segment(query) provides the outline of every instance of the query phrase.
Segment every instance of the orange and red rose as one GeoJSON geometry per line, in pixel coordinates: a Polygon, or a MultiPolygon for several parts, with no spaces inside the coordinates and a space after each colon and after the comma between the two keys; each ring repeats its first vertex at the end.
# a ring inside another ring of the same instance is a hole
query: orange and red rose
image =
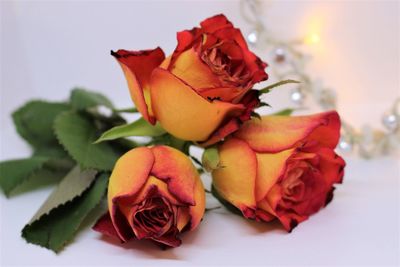
{"type": "Polygon", "coordinates": [[[165,146],[156,146],[152,147],[143,147],[132,149],[122,156],[117,162],[110,178],[108,189],[108,204],[109,212],[98,221],[94,229],[104,234],[116,237],[125,242],[132,239],[149,239],[163,246],[175,247],[180,245],[181,241],[178,236],[182,231],[195,229],[203,217],[205,209],[205,194],[202,182],[195,168],[188,157],[181,152],[173,148],[165,146]]]}
{"type": "Polygon", "coordinates": [[[263,62],[249,50],[240,30],[234,27],[230,21],[223,15],[217,15],[201,22],[201,26],[192,29],[179,32],[177,36],[178,42],[176,49],[169,57],[165,58],[163,51],[159,48],[153,50],[137,51],[120,50],[111,53],[119,62],[125,74],[133,101],[145,119],[152,123],[159,121],[163,128],[173,135],[181,139],[199,142],[206,146],[217,142],[237,130],[242,122],[250,119],[251,112],[259,103],[257,91],[251,90],[254,84],[267,79],[267,75],[264,70],[267,64],[263,62]]]}
{"type": "Polygon", "coordinates": [[[289,231],[330,202],[333,196],[334,184],[342,181],[345,163],[343,159],[333,151],[339,140],[340,124],[339,115],[335,112],[328,112],[309,116],[288,117],[284,116],[267,116],[249,121],[229,139],[219,146],[220,168],[213,171],[213,187],[221,197],[240,210],[245,217],[262,221],[270,221],[276,218],[281,222],[285,229],[289,231]]]}

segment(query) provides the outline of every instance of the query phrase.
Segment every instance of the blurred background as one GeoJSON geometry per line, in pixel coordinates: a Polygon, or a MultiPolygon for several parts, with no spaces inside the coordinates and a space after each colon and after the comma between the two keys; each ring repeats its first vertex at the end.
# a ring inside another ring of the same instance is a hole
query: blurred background
{"type": "MultiPolygon", "coordinates": [[[[202,0],[192,1],[1,1],[0,6],[0,61],[0,160],[27,156],[29,152],[27,145],[17,136],[9,114],[31,98],[58,100],[67,99],[70,89],[77,86],[102,92],[111,98],[117,107],[123,108],[132,106],[124,77],[117,63],[110,55],[110,50],[123,49],[136,50],[162,47],[167,55],[176,47],[176,32],[194,27],[202,20],[215,14],[223,13],[247,36],[252,33],[253,27],[243,16],[240,0],[213,1],[202,0]]],[[[394,99],[400,96],[400,1],[357,1],[348,1],[262,1],[259,10],[261,18],[273,38],[283,40],[310,37],[315,41],[298,46],[301,51],[310,57],[306,65],[307,73],[323,85],[334,90],[337,96],[337,108],[342,117],[356,127],[368,124],[375,128],[381,128],[382,114],[392,107],[394,99]]],[[[376,234],[376,243],[350,255],[355,257],[354,264],[368,259],[368,263],[387,261],[391,263],[399,262],[395,252],[399,249],[399,229],[376,234]],[[384,250],[363,257],[379,245],[384,250]]],[[[380,178],[390,175],[390,191],[380,192],[391,197],[379,203],[379,207],[391,203],[387,209],[397,209],[384,219],[390,221],[392,227],[399,224],[399,160],[378,163],[387,170],[386,175],[379,171],[380,178]]],[[[265,97],[272,106],[269,112],[292,106],[289,87],[280,87],[265,97]]],[[[270,66],[275,64],[269,48],[259,45],[252,48],[256,54],[267,61],[270,66]]],[[[26,214],[13,229],[13,220],[1,219],[0,223],[12,228],[10,232],[19,230],[30,214],[26,214]]],[[[353,175],[363,176],[367,174],[361,170],[370,163],[356,162],[352,164],[357,168],[353,175]]],[[[321,110],[311,102],[302,113],[309,113],[321,110]]],[[[17,239],[10,244],[22,246],[24,242],[17,239]]],[[[315,261],[322,264],[325,253],[321,252],[321,261],[315,261]]],[[[368,218],[362,217],[359,224],[365,223],[368,218]]],[[[339,251],[342,243],[336,240],[339,251]]],[[[354,230],[359,225],[354,221],[354,230]]],[[[275,78],[271,75],[271,83],[275,78]]]]}
{"type": "MultiPolygon", "coordinates": [[[[70,89],[77,86],[104,92],[120,107],[129,107],[131,103],[122,73],[108,51],[121,48],[135,50],[162,47],[167,55],[172,52],[176,44],[175,33],[179,30],[191,28],[205,18],[218,13],[223,13],[241,29],[246,37],[254,28],[244,18],[240,1],[221,1],[1,1],[1,67],[0,122],[2,141],[18,139],[11,127],[10,112],[30,98],[44,98],[54,100],[66,99],[70,89]]],[[[326,87],[335,90],[337,97],[337,107],[341,115],[354,126],[359,127],[367,123],[380,128],[382,114],[392,106],[394,99],[400,95],[400,34],[399,1],[371,1],[260,1],[259,15],[268,29],[268,35],[279,40],[290,40],[317,35],[318,41],[299,46],[299,50],[312,57],[306,63],[307,73],[326,87]]],[[[267,96],[267,100],[273,107],[272,111],[291,106],[289,86],[280,88],[267,96]]],[[[271,49],[259,45],[253,50],[273,67],[277,64],[270,60],[271,49]]],[[[308,103],[308,113],[318,110],[308,103]]],[[[9,156],[19,153],[20,149],[12,149],[9,156]]]]}
{"type": "MultiPolygon", "coordinates": [[[[131,103],[123,76],[118,65],[108,51],[121,48],[135,50],[162,47],[167,55],[172,52],[176,44],[176,31],[191,28],[205,18],[218,13],[224,13],[247,36],[254,27],[243,18],[239,1],[221,1],[1,1],[1,67],[0,122],[2,141],[18,139],[11,127],[9,114],[29,98],[44,98],[54,100],[67,99],[70,88],[80,86],[104,92],[120,107],[129,107],[131,103]]],[[[290,40],[314,35],[318,35],[318,42],[300,46],[299,50],[312,57],[306,65],[308,75],[321,81],[322,85],[335,90],[337,95],[337,108],[343,117],[357,127],[367,123],[380,128],[382,114],[391,107],[395,98],[400,96],[400,34],[399,1],[371,1],[261,1],[261,17],[273,38],[280,40],[290,40]]],[[[289,87],[282,87],[267,96],[267,100],[275,110],[291,106],[289,87]]],[[[252,48],[262,59],[270,59],[271,49],[259,47],[252,48]]],[[[7,150],[8,156],[17,156],[19,149],[7,150]]],[[[268,60],[270,66],[275,63],[268,60]]]]}

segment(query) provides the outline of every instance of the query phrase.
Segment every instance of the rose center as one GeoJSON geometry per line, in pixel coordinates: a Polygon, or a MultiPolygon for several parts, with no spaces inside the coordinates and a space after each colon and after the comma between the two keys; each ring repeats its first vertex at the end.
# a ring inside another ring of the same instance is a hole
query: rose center
{"type": "Polygon", "coordinates": [[[202,59],[211,69],[214,73],[221,77],[221,80],[229,84],[236,85],[245,83],[250,77],[250,75],[242,58],[235,59],[230,55],[222,50],[220,46],[218,45],[205,50],[202,54],[202,59]]]}
{"type": "Polygon", "coordinates": [[[283,189],[284,199],[292,201],[301,201],[304,197],[305,192],[306,188],[304,181],[302,180],[302,176],[306,174],[306,173],[303,168],[296,168],[294,169],[289,171],[288,175],[287,176],[282,185],[283,189]]]}
{"type": "Polygon", "coordinates": [[[144,200],[140,207],[136,211],[133,218],[133,223],[135,227],[143,231],[147,235],[151,235],[155,234],[159,235],[168,230],[173,218],[173,212],[171,206],[164,199],[159,197],[149,198],[144,200]]]}

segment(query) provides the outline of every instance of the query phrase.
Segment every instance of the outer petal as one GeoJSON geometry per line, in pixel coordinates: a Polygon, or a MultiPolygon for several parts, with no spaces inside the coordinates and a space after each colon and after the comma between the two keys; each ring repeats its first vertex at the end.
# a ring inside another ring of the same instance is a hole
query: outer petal
{"type": "Polygon", "coordinates": [[[240,127],[240,120],[235,117],[231,119],[226,123],[220,126],[207,140],[207,141],[199,143],[199,145],[203,147],[207,147],[220,141],[226,137],[227,136],[233,133],[239,129],[240,127]]]}
{"type": "Polygon", "coordinates": [[[238,138],[245,140],[255,150],[259,152],[277,152],[291,148],[299,142],[308,141],[317,141],[323,146],[334,149],[337,144],[339,138],[340,122],[337,112],[332,111],[308,116],[286,117],[288,116],[263,116],[262,120],[256,119],[246,122],[243,126],[235,135],[238,138]]]}
{"type": "Polygon", "coordinates": [[[245,142],[235,138],[231,138],[222,144],[219,149],[220,162],[221,168],[213,171],[212,175],[213,179],[213,184],[215,188],[222,197],[238,208],[244,213],[249,209],[256,209],[255,187],[256,181],[257,161],[255,153],[251,149],[245,142]]]}
{"type": "Polygon", "coordinates": [[[212,17],[206,19],[200,23],[202,30],[207,33],[212,33],[218,30],[229,28],[233,28],[233,24],[222,14],[219,14],[212,17]]]}
{"type": "Polygon", "coordinates": [[[194,197],[196,205],[194,206],[190,206],[189,208],[190,218],[191,216],[190,225],[190,230],[194,229],[198,226],[200,222],[203,217],[205,210],[205,193],[204,189],[203,184],[200,178],[196,180],[196,182],[194,192],[194,197]]]}
{"type": "Polygon", "coordinates": [[[218,37],[218,39],[226,40],[233,39],[242,48],[247,50],[248,48],[247,44],[240,30],[241,29],[233,28],[225,28],[223,29],[217,30],[213,35],[217,37],[218,37]]]}
{"type": "Polygon", "coordinates": [[[344,160],[333,151],[333,150],[325,148],[320,148],[318,152],[317,152],[320,157],[320,163],[319,168],[329,188],[335,183],[341,183],[344,175],[344,168],[346,164],[344,160]]]}
{"type": "Polygon", "coordinates": [[[241,115],[236,117],[233,117],[229,120],[223,124],[215,131],[209,137],[205,142],[201,142],[200,145],[204,147],[214,144],[224,139],[224,138],[238,130],[243,123],[251,118],[251,113],[259,104],[258,94],[255,90],[251,90],[246,93],[242,99],[240,99],[240,104],[242,104],[245,108],[241,115]]]}
{"type": "Polygon", "coordinates": [[[153,50],[133,51],[119,50],[111,53],[117,60],[120,64],[127,80],[128,85],[132,99],[138,109],[146,120],[152,123],[156,122],[152,116],[149,92],[149,84],[152,71],[161,64],[165,57],[164,53],[159,47],[153,50]]]}
{"type": "Polygon", "coordinates": [[[237,116],[241,114],[244,109],[243,105],[237,104],[238,105],[217,101],[209,102],[199,95],[188,85],[165,69],[157,68],[153,73],[151,80],[151,96],[154,113],[157,119],[162,124],[163,128],[175,136],[184,140],[199,141],[204,141],[212,134],[227,117],[237,116]]]}
{"type": "Polygon", "coordinates": [[[141,147],[130,150],[126,153],[117,161],[109,181],[108,192],[108,204],[109,210],[113,224],[119,236],[123,241],[127,241],[127,235],[124,231],[126,224],[119,208],[119,199],[129,197],[129,196],[134,197],[146,182],[154,162],[154,156],[150,149],[146,147],[141,147]]]}
{"type": "Polygon", "coordinates": [[[268,64],[264,62],[258,57],[255,54],[248,50],[246,50],[242,53],[244,53],[244,59],[249,70],[251,71],[252,75],[252,83],[254,84],[268,79],[268,75],[265,71],[265,69],[268,65],[268,64]]]}
{"type": "Polygon", "coordinates": [[[278,217],[279,221],[281,222],[283,226],[289,233],[300,223],[308,219],[308,216],[302,216],[295,213],[285,213],[279,216],[278,217]]]}
{"type": "Polygon", "coordinates": [[[109,212],[107,212],[101,217],[100,218],[92,228],[92,229],[101,233],[108,236],[120,239],[117,233],[111,220],[111,218],[109,212]]]}
{"type": "Polygon", "coordinates": [[[169,67],[170,72],[184,81],[192,87],[196,89],[204,88],[217,87],[222,86],[218,78],[212,71],[199,57],[196,51],[192,48],[187,50],[179,55],[176,59],[174,63],[169,67]]]}
{"type": "Polygon", "coordinates": [[[177,55],[189,48],[193,43],[199,36],[200,33],[198,28],[194,28],[191,30],[185,30],[177,33],[177,46],[174,51],[174,55],[177,55]]]}
{"type": "Polygon", "coordinates": [[[233,24],[222,14],[217,15],[205,20],[201,23],[202,30],[207,33],[211,33],[219,39],[224,40],[229,40],[233,39],[243,48],[247,50],[248,48],[246,41],[244,39],[240,29],[234,28],[233,24]]]}
{"type": "Polygon", "coordinates": [[[172,57],[171,55],[166,58],[164,60],[160,65],[159,67],[164,69],[168,69],[168,67],[170,64],[172,57]]]}
{"type": "Polygon", "coordinates": [[[214,100],[212,99],[217,99],[226,102],[232,102],[236,104],[248,91],[248,89],[237,87],[224,87],[220,88],[204,88],[200,90],[198,90],[199,94],[203,96],[204,98],[214,100]]]}
{"type": "Polygon", "coordinates": [[[187,156],[178,150],[167,146],[156,146],[151,148],[154,155],[155,160],[151,174],[167,183],[169,192],[173,195],[180,201],[185,204],[196,205],[194,195],[196,183],[200,179],[197,171],[187,156]]]}
{"type": "MultiPolygon", "coordinates": [[[[267,198],[265,198],[263,199],[257,203],[257,208],[260,209],[266,213],[272,216],[276,216],[276,213],[272,208],[269,203],[267,198]]],[[[265,218],[260,218],[263,219],[265,218]]]]}
{"type": "MultiPolygon", "coordinates": [[[[171,56],[171,61],[169,62],[174,63],[178,56],[183,52],[191,47],[201,39],[198,38],[200,38],[203,32],[200,28],[195,27],[191,30],[185,30],[177,33],[177,46],[171,56]]],[[[170,64],[167,65],[168,69],[169,69],[170,64]]]]}
{"type": "Polygon", "coordinates": [[[257,175],[255,191],[256,193],[256,201],[260,201],[265,198],[266,195],[270,190],[278,181],[282,174],[284,174],[286,167],[286,162],[294,152],[294,149],[289,149],[281,152],[272,154],[266,153],[257,153],[257,175]]]}
{"type": "Polygon", "coordinates": [[[268,202],[269,206],[272,210],[276,212],[277,208],[278,205],[282,198],[282,190],[280,185],[278,184],[276,184],[272,186],[272,187],[269,191],[265,199],[268,202]]]}
{"type": "Polygon", "coordinates": [[[180,207],[178,208],[177,221],[177,229],[181,232],[187,225],[190,222],[191,218],[188,207],[180,207]]]}

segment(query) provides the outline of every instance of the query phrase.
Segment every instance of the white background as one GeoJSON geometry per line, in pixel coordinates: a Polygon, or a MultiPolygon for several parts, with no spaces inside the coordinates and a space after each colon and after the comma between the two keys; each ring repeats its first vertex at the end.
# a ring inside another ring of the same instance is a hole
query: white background
{"type": "MultiPolygon", "coordinates": [[[[179,248],[162,251],[151,245],[136,242],[121,246],[88,229],[81,232],[65,250],[57,256],[51,251],[26,243],[20,236],[20,231],[50,193],[51,188],[41,189],[9,199],[0,194],[0,265],[130,265],[134,266],[155,265],[248,265],[400,265],[399,159],[386,157],[368,161],[346,155],[347,165],[344,184],[338,187],[334,200],[329,206],[296,228],[291,234],[287,234],[276,224],[263,224],[246,221],[221,209],[208,213],[197,231],[183,236],[183,245],[179,248]]],[[[143,49],[161,46],[168,55],[175,46],[175,31],[193,27],[206,17],[222,12],[246,33],[250,28],[240,15],[238,1],[76,1],[62,2],[1,1],[0,142],[0,160],[29,156],[29,148],[15,133],[9,114],[30,98],[57,100],[66,99],[70,89],[75,86],[82,86],[104,92],[120,107],[129,107],[131,103],[121,70],[109,53],[111,49],[143,49]]],[[[400,94],[400,41],[400,14],[398,1],[271,1],[263,4],[264,19],[272,32],[283,38],[303,36],[316,31],[321,37],[321,43],[304,48],[314,56],[308,68],[314,77],[321,77],[324,84],[337,90],[339,99],[339,111],[344,118],[358,126],[367,122],[379,128],[381,115],[400,94]]],[[[271,93],[269,102],[277,109],[289,106],[288,91],[283,88],[271,93]]],[[[266,57],[268,52],[261,49],[256,52],[262,57],[266,57]]],[[[214,206],[212,201],[207,205],[214,206]]]]}

